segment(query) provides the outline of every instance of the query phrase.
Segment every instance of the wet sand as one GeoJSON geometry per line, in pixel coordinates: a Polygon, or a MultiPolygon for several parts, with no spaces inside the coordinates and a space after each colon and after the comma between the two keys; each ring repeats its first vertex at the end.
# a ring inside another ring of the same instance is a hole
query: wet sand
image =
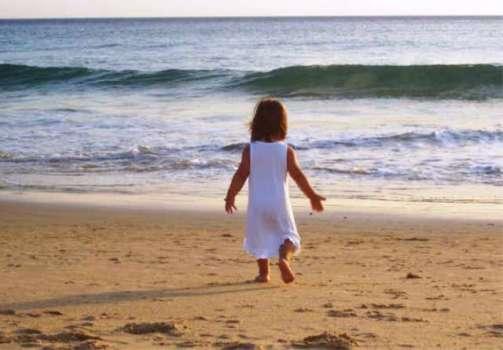
{"type": "Polygon", "coordinates": [[[186,347],[240,349],[301,347],[305,348],[422,349],[501,349],[503,331],[503,222],[492,219],[437,218],[422,216],[333,211],[320,215],[298,215],[297,220],[303,240],[303,251],[292,263],[298,279],[291,285],[283,285],[274,261],[270,284],[250,283],[256,273],[256,262],[241,250],[244,216],[230,217],[216,210],[162,210],[5,201],[0,204],[0,349],[20,349],[30,346],[48,349],[137,349],[186,347]]]}

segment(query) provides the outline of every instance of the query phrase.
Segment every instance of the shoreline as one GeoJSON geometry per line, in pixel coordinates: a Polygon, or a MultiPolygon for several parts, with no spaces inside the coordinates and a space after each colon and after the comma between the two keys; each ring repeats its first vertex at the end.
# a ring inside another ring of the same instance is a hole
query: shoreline
{"type": "MultiPolygon", "coordinates": [[[[198,212],[224,214],[223,202],[215,198],[201,197],[190,195],[170,194],[166,193],[141,195],[135,194],[99,193],[66,193],[62,192],[8,191],[2,190],[0,194],[0,204],[43,205],[49,205],[54,207],[95,208],[106,208],[117,211],[168,212],[198,212]]],[[[364,216],[369,215],[375,217],[395,217],[407,219],[449,220],[458,221],[487,221],[503,223],[503,205],[487,203],[449,203],[427,202],[410,202],[377,200],[328,198],[324,204],[326,210],[322,213],[312,213],[307,199],[301,198],[291,198],[292,205],[295,215],[300,217],[309,216],[332,218],[338,215],[353,214],[364,216]]],[[[236,200],[238,208],[237,216],[244,215],[246,211],[247,193],[239,194],[236,200]]]]}

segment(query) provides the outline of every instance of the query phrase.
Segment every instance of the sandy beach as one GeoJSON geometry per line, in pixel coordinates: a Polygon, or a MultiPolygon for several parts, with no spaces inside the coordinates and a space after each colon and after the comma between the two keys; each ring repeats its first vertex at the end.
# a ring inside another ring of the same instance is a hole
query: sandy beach
{"type": "Polygon", "coordinates": [[[392,349],[503,350],[503,12],[503,1],[402,1],[214,1],[140,1],[124,0],[88,1],[36,0],[0,1],[0,350],[35,348],[43,350],[254,349],[392,349]],[[246,208],[250,203],[247,250],[264,259],[281,248],[283,259],[271,261],[271,275],[267,275],[267,261],[261,260],[259,282],[257,262],[243,250],[246,208]],[[299,240],[292,218],[293,210],[303,249],[291,262],[296,278],[293,282],[286,260],[299,240]]]}
{"type": "Polygon", "coordinates": [[[406,348],[429,349],[499,349],[503,335],[503,276],[503,223],[492,218],[447,218],[335,210],[319,215],[299,214],[296,219],[303,238],[303,252],[292,262],[298,278],[291,286],[282,284],[276,265],[272,269],[272,280],[268,285],[249,282],[256,274],[256,262],[241,250],[244,215],[227,216],[219,210],[159,210],[77,204],[18,201],[2,201],[0,205],[0,349],[42,348],[47,349],[138,349],[183,347],[237,349],[272,348],[395,349],[406,348]]]}

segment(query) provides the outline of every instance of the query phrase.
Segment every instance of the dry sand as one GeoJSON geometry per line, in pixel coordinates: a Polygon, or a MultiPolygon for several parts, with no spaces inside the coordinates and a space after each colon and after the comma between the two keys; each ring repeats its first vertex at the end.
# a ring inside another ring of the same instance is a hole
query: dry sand
{"type": "Polygon", "coordinates": [[[454,219],[336,212],[296,218],[303,240],[303,251],[293,262],[298,279],[291,285],[284,285],[274,264],[271,284],[249,283],[256,273],[255,261],[241,251],[243,216],[228,217],[219,211],[134,210],[88,206],[13,202],[0,202],[0,349],[17,349],[31,346],[49,349],[140,349],[185,347],[238,349],[303,347],[345,349],[352,347],[366,349],[503,349],[503,222],[494,220],[454,219]]]}

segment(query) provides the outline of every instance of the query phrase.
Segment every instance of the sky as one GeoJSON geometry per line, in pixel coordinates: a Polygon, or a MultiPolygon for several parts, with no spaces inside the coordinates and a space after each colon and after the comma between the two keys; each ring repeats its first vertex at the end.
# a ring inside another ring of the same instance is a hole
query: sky
{"type": "Polygon", "coordinates": [[[314,16],[318,15],[335,16],[408,15],[503,15],[503,0],[352,0],[0,0],[0,18],[44,18],[67,17],[148,17],[251,16],[314,16]]]}

